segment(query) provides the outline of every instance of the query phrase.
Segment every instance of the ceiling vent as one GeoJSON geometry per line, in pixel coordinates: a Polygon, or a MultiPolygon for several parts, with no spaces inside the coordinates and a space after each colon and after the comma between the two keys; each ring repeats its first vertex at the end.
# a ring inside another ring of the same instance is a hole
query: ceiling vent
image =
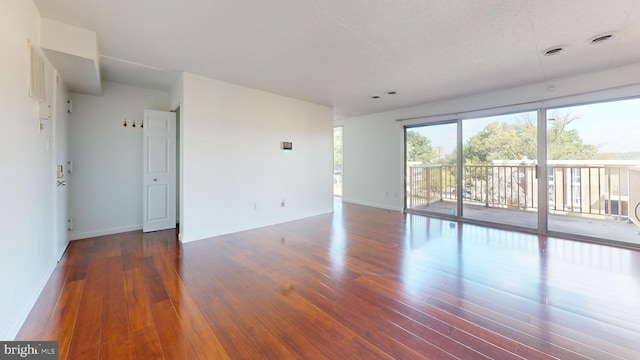
{"type": "Polygon", "coordinates": [[[564,48],[562,47],[554,47],[544,52],[544,56],[552,56],[557,55],[563,51],[564,51],[564,48]]]}
{"type": "Polygon", "coordinates": [[[613,38],[614,35],[612,34],[607,34],[605,35],[597,36],[590,41],[591,44],[600,44],[608,41],[613,38]]]}

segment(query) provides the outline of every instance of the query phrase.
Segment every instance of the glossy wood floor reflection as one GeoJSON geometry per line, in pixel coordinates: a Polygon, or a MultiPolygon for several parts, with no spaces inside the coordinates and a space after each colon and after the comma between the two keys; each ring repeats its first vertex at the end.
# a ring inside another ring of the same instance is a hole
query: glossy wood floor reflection
{"type": "Polygon", "coordinates": [[[22,329],[17,339],[59,340],[60,359],[325,359],[488,359],[640,359],[640,252],[468,225],[349,204],[337,205],[336,213],[181,245],[172,231],[145,234],[134,232],[72,242],[22,329]]]}

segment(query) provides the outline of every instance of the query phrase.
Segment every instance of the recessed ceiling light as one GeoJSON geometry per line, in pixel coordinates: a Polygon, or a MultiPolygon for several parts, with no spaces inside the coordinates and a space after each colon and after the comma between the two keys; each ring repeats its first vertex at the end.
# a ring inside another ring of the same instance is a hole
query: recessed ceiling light
{"type": "Polygon", "coordinates": [[[553,56],[558,54],[564,50],[564,48],[562,47],[554,47],[544,52],[544,56],[553,56]]]}
{"type": "Polygon", "coordinates": [[[397,93],[397,91],[387,91],[386,94],[389,95],[396,95],[397,93]]]}
{"type": "Polygon", "coordinates": [[[378,99],[381,97],[378,95],[374,95],[370,97],[373,99],[378,99]]]}
{"type": "Polygon", "coordinates": [[[613,38],[614,35],[612,34],[604,34],[606,35],[601,35],[594,38],[589,42],[592,44],[599,44],[605,42],[606,42],[612,38],[613,38]]]}

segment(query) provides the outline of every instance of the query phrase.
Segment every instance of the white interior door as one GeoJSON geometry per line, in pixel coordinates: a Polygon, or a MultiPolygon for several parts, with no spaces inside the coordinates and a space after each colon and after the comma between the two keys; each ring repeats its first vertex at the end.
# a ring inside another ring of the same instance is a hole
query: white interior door
{"type": "Polygon", "coordinates": [[[56,81],[53,99],[54,103],[53,128],[53,142],[54,156],[56,167],[56,189],[54,199],[54,213],[55,253],[57,261],[61,258],[69,242],[68,227],[68,184],[69,180],[68,155],[68,129],[67,92],[63,80],[56,74],[56,81]]]}
{"type": "Polygon", "coordinates": [[[151,110],[144,110],[143,142],[143,232],[147,232],[175,228],[176,224],[176,120],[175,113],[151,110]]]}

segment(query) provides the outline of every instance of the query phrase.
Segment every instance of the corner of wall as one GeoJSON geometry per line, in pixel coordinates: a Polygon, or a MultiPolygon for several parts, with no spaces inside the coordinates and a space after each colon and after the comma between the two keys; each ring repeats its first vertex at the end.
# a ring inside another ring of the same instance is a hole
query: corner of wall
{"type": "Polygon", "coordinates": [[[184,79],[184,73],[181,73],[178,77],[174,82],[169,90],[169,109],[172,111],[182,104],[183,99],[184,79]]]}
{"type": "MultiPolygon", "coordinates": [[[[55,183],[54,160],[52,146],[54,139],[52,121],[40,119],[38,102],[28,96],[29,64],[27,55],[28,41],[38,46],[40,37],[40,15],[32,0],[3,0],[0,19],[3,29],[0,39],[0,66],[3,70],[3,77],[0,83],[0,97],[3,107],[3,130],[0,134],[0,153],[5,154],[5,167],[11,170],[11,176],[3,177],[3,186],[0,190],[0,211],[3,215],[3,235],[7,241],[0,241],[0,261],[4,269],[0,274],[0,287],[2,291],[0,298],[0,340],[9,340],[15,337],[49,277],[56,264],[55,241],[52,214],[54,205],[55,183]]],[[[50,63],[45,60],[45,85],[47,94],[53,94],[55,75],[50,63]]]]}
{"type": "Polygon", "coordinates": [[[218,235],[288,221],[298,214],[313,214],[332,207],[332,163],[333,121],[331,108],[184,72],[183,77],[183,102],[181,106],[181,185],[181,225],[182,241],[187,242],[218,235]],[[282,141],[293,141],[295,150],[289,152],[283,151],[280,146],[282,141]],[[287,206],[280,206],[282,199],[286,199],[287,206]]]}

